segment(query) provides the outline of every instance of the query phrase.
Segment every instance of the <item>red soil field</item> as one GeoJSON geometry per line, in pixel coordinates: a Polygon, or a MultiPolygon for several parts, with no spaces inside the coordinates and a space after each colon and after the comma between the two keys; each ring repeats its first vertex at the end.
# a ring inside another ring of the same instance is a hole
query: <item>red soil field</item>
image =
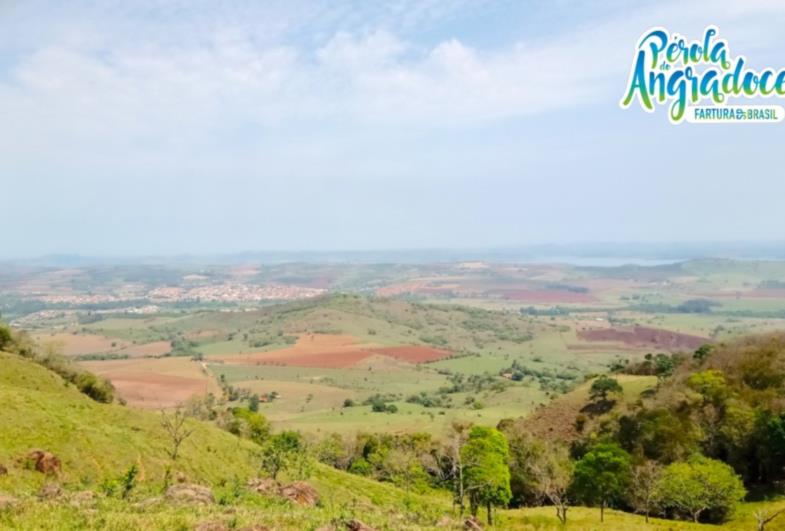
{"type": "Polygon", "coordinates": [[[742,292],[742,298],[746,297],[755,298],[768,298],[785,299],[785,289],[777,288],[758,288],[748,292],[742,292]]]}
{"type": "Polygon", "coordinates": [[[548,290],[526,289],[505,290],[501,294],[504,299],[536,303],[586,303],[595,302],[596,298],[589,293],[582,293],[565,290],[548,290]]]}
{"type": "Polygon", "coordinates": [[[609,328],[579,331],[578,336],[582,339],[589,341],[610,342],[620,342],[633,346],[643,346],[665,351],[694,350],[709,341],[707,338],[660,329],[637,326],[630,329],[609,328]]]}
{"type": "Polygon", "coordinates": [[[294,346],[272,351],[218,357],[227,363],[258,365],[282,365],[317,368],[345,368],[356,364],[372,356],[381,355],[416,364],[441,359],[450,355],[448,351],[422,346],[411,345],[396,347],[382,347],[372,343],[360,344],[354,336],[344,335],[315,334],[300,336],[297,342],[294,346]]]}
{"type": "Polygon", "coordinates": [[[117,392],[128,404],[140,407],[151,408],[172,407],[185,402],[194,395],[205,395],[208,391],[209,387],[207,382],[191,378],[160,374],[151,374],[143,372],[128,372],[121,374],[110,374],[106,375],[111,381],[117,392]]]}

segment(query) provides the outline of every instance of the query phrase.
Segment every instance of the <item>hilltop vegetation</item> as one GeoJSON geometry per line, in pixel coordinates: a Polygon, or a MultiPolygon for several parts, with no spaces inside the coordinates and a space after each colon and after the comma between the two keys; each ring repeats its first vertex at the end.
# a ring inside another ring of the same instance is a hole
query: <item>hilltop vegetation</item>
{"type": "Polygon", "coordinates": [[[540,410],[531,418],[504,424],[514,455],[521,455],[520,467],[526,471],[513,484],[513,499],[528,504],[536,495],[539,470],[531,465],[533,448],[538,448],[537,437],[549,438],[551,448],[566,440],[570,457],[561,456],[563,466],[573,470],[574,481],[564,481],[555,502],[564,498],[604,507],[609,504],[635,511],[712,522],[726,521],[747,492],[781,494],[778,487],[785,476],[785,337],[767,335],[699,348],[690,356],[682,355],[649,357],[617,368],[619,375],[602,376],[540,410]],[[652,376],[625,375],[625,372],[652,376]]]}

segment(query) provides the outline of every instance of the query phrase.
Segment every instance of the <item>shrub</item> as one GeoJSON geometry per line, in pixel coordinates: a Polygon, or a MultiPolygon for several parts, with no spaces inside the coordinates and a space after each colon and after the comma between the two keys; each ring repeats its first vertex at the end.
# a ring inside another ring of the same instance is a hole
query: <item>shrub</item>
{"type": "Polygon", "coordinates": [[[722,522],[730,515],[738,502],[742,500],[746,493],[741,480],[729,465],[697,454],[686,462],[677,462],[666,467],[657,483],[657,491],[662,507],[676,515],[687,516],[695,522],[699,521],[702,515],[707,514],[710,521],[722,522]]]}
{"type": "Polygon", "coordinates": [[[74,375],[73,382],[80,391],[94,400],[98,402],[107,403],[112,403],[114,396],[114,388],[110,382],[104,379],[100,378],[93,374],[88,372],[79,372],[74,375]]]}
{"type": "Polygon", "coordinates": [[[604,402],[608,401],[608,396],[612,394],[619,395],[622,393],[623,389],[617,380],[604,375],[602,375],[593,382],[590,389],[590,399],[594,401],[598,400],[604,402]]]}
{"type": "Polygon", "coordinates": [[[0,324],[0,350],[4,350],[12,344],[13,338],[10,330],[7,326],[0,324]]]}

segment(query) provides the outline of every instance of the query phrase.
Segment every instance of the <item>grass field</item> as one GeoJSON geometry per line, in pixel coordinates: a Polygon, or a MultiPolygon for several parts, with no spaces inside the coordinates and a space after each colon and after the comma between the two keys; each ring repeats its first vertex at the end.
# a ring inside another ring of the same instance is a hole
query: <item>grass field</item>
{"type": "MultiPolygon", "coordinates": [[[[550,507],[541,507],[504,511],[499,520],[498,528],[502,529],[536,531],[557,530],[604,531],[689,530],[696,531],[718,529],[737,531],[754,531],[758,527],[753,513],[762,507],[772,512],[785,507],[785,500],[780,499],[770,502],[741,504],[731,519],[721,525],[699,524],[688,522],[650,518],[647,524],[643,516],[606,509],[604,522],[600,523],[599,508],[573,507],[568,510],[568,521],[566,526],[562,526],[556,518],[554,509],[550,507]]],[[[782,531],[785,527],[785,519],[779,517],[765,527],[769,531],[782,531]]]]}

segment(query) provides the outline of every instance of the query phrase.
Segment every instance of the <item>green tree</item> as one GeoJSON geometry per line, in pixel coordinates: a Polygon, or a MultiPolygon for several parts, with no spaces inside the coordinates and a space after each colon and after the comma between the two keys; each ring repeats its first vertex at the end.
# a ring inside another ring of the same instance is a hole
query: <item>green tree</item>
{"type": "Polygon", "coordinates": [[[246,437],[259,445],[263,445],[269,437],[271,429],[268,421],[262,414],[255,412],[249,408],[235,408],[231,411],[234,417],[238,422],[229,430],[239,435],[246,437]]]}
{"type": "Polygon", "coordinates": [[[594,380],[591,386],[589,395],[591,400],[594,401],[607,402],[609,398],[609,395],[620,395],[623,391],[622,387],[616,379],[603,375],[594,380]]]}
{"type": "Polygon", "coordinates": [[[666,408],[642,409],[631,415],[624,415],[619,418],[619,429],[617,435],[617,440],[624,449],[635,455],[641,454],[647,458],[663,462],[670,462],[683,459],[698,451],[700,441],[703,436],[701,429],[693,420],[688,411],[676,413],[666,408]]]}
{"type": "Polygon", "coordinates": [[[0,324],[0,350],[3,350],[11,345],[13,340],[12,334],[10,330],[6,325],[0,324]]]}
{"type": "Polygon", "coordinates": [[[715,407],[722,407],[730,396],[732,392],[727,383],[723,373],[716,370],[708,370],[695,373],[690,376],[687,381],[687,386],[701,395],[702,400],[705,405],[709,404],[715,407]]]}
{"type": "Polygon", "coordinates": [[[657,492],[663,508],[690,518],[697,523],[703,513],[710,512],[713,520],[722,521],[732,512],[736,504],[743,499],[746,493],[741,480],[728,464],[699,455],[691,457],[687,462],[677,462],[666,467],[657,483],[657,492]]]}
{"type": "Polygon", "coordinates": [[[512,504],[516,506],[531,505],[539,505],[545,496],[536,487],[536,479],[530,466],[546,452],[550,452],[550,448],[542,441],[536,439],[526,431],[513,424],[503,429],[510,448],[510,460],[509,465],[511,477],[512,504]]]}
{"type": "Polygon", "coordinates": [[[753,478],[756,482],[764,483],[781,478],[785,467],[785,413],[776,414],[770,411],[766,410],[758,413],[755,423],[752,439],[752,444],[755,463],[753,478]]]}
{"type": "Polygon", "coordinates": [[[672,375],[676,365],[673,358],[665,354],[660,353],[655,356],[653,361],[654,365],[654,372],[660,381],[667,378],[672,375]]]}
{"type": "Polygon", "coordinates": [[[510,482],[510,472],[508,467],[509,449],[507,441],[503,434],[494,428],[475,426],[470,431],[466,442],[461,451],[461,458],[464,468],[465,490],[469,497],[471,511],[472,515],[476,517],[479,506],[484,505],[487,509],[487,518],[490,526],[493,522],[492,510],[494,506],[505,506],[511,499],[510,482]]]}
{"type": "Polygon", "coordinates": [[[300,433],[293,431],[285,431],[271,436],[263,448],[262,459],[262,468],[275,480],[282,471],[290,471],[301,477],[307,475],[308,461],[305,442],[300,433]]]}
{"type": "Polygon", "coordinates": [[[612,443],[600,443],[583,456],[575,465],[575,482],[574,487],[580,498],[590,503],[599,503],[601,520],[604,521],[604,508],[615,500],[620,499],[626,492],[631,480],[631,459],[629,454],[617,445],[612,443]]]}
{"type": "Polygon", "coordinates": [[[700,363],[707,359],[712,350],[712,345],[708,344],[704,344],[694,351],[693,358],[700,363]]]}
{"type": "Polygon", "coordinates": [[[404,447],[396,447],[387,452],[382,463],[384,472],[387,479],[396,485],[403,488],[406,494],[406,500],[408,503],[410,492],[414,489],[420,491],[427,483],[427,474],[421,464],[419,457],[413,449],[404,447]]]}
{"type": "Polygon", "coordinates": [[[346,470],[350,464],[351,456],[346,444],[340,434],[333,433],[320,440],[316,446],[314,454],[319,462],[327,464],[341,470],[346,470]]]}
{"type": "Polygon", "coordinates": [[[258,394],[253,393],[249,398],[249,402],[248,409],[254,413],[258,412],[259,408],[260,400],[258,394]]]}

